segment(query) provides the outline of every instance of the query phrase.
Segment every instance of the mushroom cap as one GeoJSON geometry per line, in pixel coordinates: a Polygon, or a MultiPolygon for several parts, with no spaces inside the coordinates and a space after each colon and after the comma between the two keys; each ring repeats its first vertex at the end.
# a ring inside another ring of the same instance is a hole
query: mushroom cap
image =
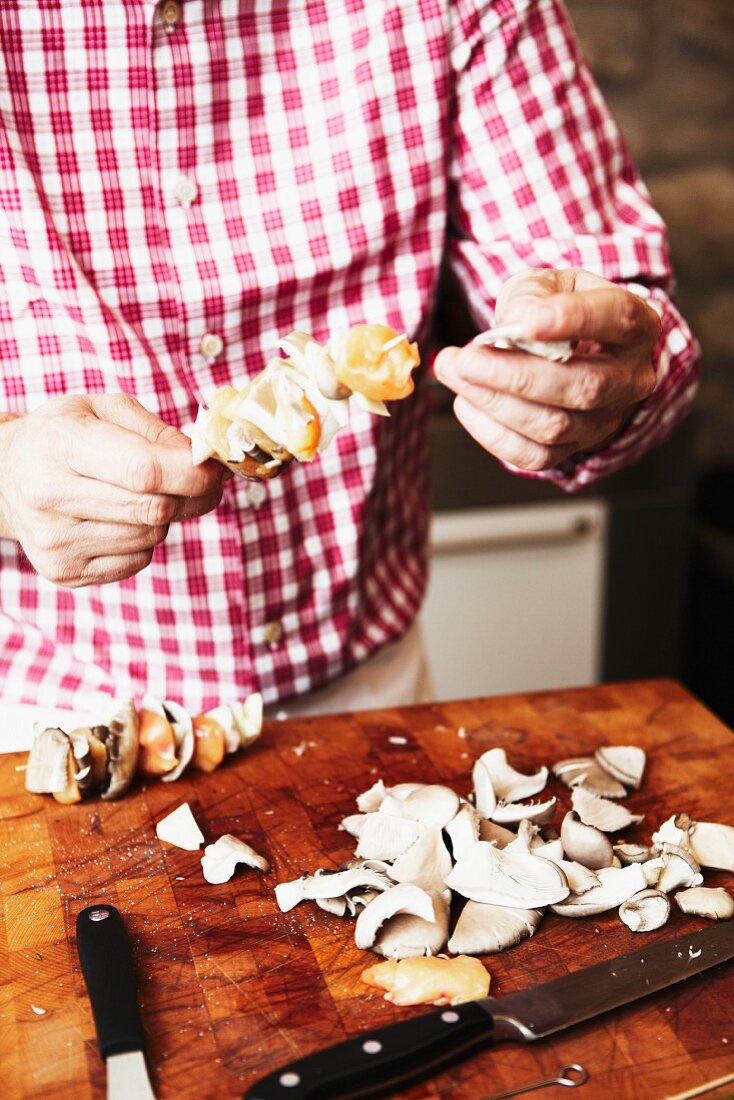
{"type": "Polygon", "coordinates": [[[712,888],[698,886],[683,890],[675,894],[675,900],[684,913],[715,919],[730,919],[734,914],[734,899],[724,887],[712,888]]]}
{"type": "Polygon", "coordinates": [[[204,877],[209,883],[220,884],[232,878],[238,863],[243,863],[247,866],[267,873],[271,869],[268,861],[247,844],[231,834],[224,834],[214,843],[206,846],[201,861],[204,877]]]}
{"type": "Polygon", "coordinates": [[[602,746],[595,751],[595,759],[601,767],[618,781],[636,789],[640,786],[646,763],[646,756],[643,750],[635,746],[628,745],[624,746],[602,746]]]}
{"type": "Polygon", "coordinates": [[[459,808],[459,797],[451,788],[436,784],[431,784],[419,788],[409,793],[402,803],[402,814],[405,818],[416,821],[427,828],[434,827],[442,828],[454,818],[459,808]]]}
{"type": "Polygon", "coordinates": [[[37,727],[28,759],[25,775],[25,785],[27,790],[36,793],[52,793],[65,791],[69,781],[69,756],[71,749],[68,735],[58,728],[50,727],[43,729],[37,727]]]}
{"type": "Polygon", "coordinates": [[[562,902],[550,905],[553,912],[563,916],[575,917],[596,915],[619,906],[634,894],[648,887],[641,864],[632,864],[624,868],[604,867],[596,871],[601,884],[579,895],[572,894],[562,902]]]}
{"type": "MultiPolygon", "coordinates": [[[[357,918],[355,929],[355,943],[360,949],[372,948],[375,944],[380,929],[384,923],[399,915],[408,915],[419,919],[425,925],[435,924],[436,913],[434,907],[435,896],[412,883],[401,883],[387,889],[365,907],[357,918]]],[[[430,938],[427,928],[417,926],[415,930],[419,933],[417,939],[425,941],[430,938]]],[[[435,953],[415,950],[409,954],[418,954],[435,953]]]]}
{"type": "Polygon", "coordinates": [[[204,841],[204,837],[196,822],[188,802],[184,802],[173,811],[160,820],[156,825],[156,834],[160,839],[177,847],[190,851],[197,851],[204,841]]]}
{"type": "Polygon", "coordinates": [[[538,824],[545,824],[553,819],[557,803],[557,798],[553,797],[543,802],[526,802],[508,803],[498,802],[490,817],[494,822],[500,824],[518,824],[521,820],[525,819],[538,824]]]}
{"type": "Polygon", "coordinates": [[[183,773],[190,763],[194,752],[194,736],[192,719],[186,710],[179,704],[174,701],[166,700],[163,704],[163,709],[170,722],[174,735],[176,746],[177,764],[173,769],[162,776],[164,782],[170,782],[179,778],[183,773]]]}
{"type": "Polygon", "coordinates": [[[665,893],[656,889],[646,888],[634,894],[620,905],[619,910],[620,919],[634,932],[647,932],[655,930],[661,927],[667,922],[670,912],[670,901],[665,893]]]}
{"type": "Polygon", "coordinates": [[[623,806],[578,787],[572,791],[572,805],[583,823],[597,828],[605,832],[615,832],[630,825],[639,823],[644,819],[644,815],[633,815],[623,806]]]}
{"type": "Polygon", "coordinates": [[[362,865],[339,871],[319,871],[312,875],[304,875],[295,880],[279,883],[275,888],[276,901],[281,911],[287,912],[304,900],[315,900],[321,898],[334,898],[343,897],[355,889],[365,887],[382,892],[389,889],[393,884],[385,872],[362,865]]]}
{"type": "Polygon", "coordinates": [[[496,953],[517,944],[534,933],[542,918],[542,909],[523,909],[482,903],[469,900],[461,911],[447,948],[451,953],[474,955],[496,953]]]}
{"type": "Polygon", "coordinates": [[[393,862],[390,876],[397,882],[411,882],[428,891],[440,892],[445,889],[445,881],[453,866],[453,862],[444,842],[441,829],[435,826],[428,829],[402,854],[393,862]]]}
{"type": "Polygon", "coordinates": [[[569,860],[575,861],[592,870],[597,870],[604,867],[611,866],[613,858],[612,844],[603,832],[580,821],[578,814],[572,810],[565,815],[561,827],[561,838],[565,854],[569,860]]]}
{"type": "Polygon", "coordinates": [[[473,844],[479,839],[480,821],[483,821],[472,806],[468,802],[463,801],[453,819],[445,825],[444,830],[450,841],[454,859],[455,860],[473,844]]]}
{"type": "Polygon", "coordinates": [[[734,872],[734,827],[720,823],[691,821],[686,815],[672,815],[653,835],[653,842],[659,844],[670,842],[688,850],[700,866],[734,872]],[[681,827],[684,820],[687,827],[681,827]]]}
{"type": "Polygon", "coordinates": [[[356,854],[360,858],[392,861],[408,849],[425,830],[418,822],[379,811],[365,815],[365,819],[361,826],[356,854]]]}
{"type": "Polygon", "coordinates": [[[600,766],[593,757],[576,757],[562,760],[553,765],[552,771],[565,785],[571,788],[579,786],[596,794],[610,798],[623,798],[626,794],[625,787],[600,766]]]}
{"type": "Polygon", "coordinates": [[[547,767],[541,767],[537,772],[527,775],[521,773],[512,768],[507,761],[505,749],[494,748],[485,752],[479,757],[477,762],[482,764],[488,775],[497,799],[507,803],[519,802],[532,797],[542,791],[547,783],[548,773],[547,767]]]}
{"type": "MultiPolygon", "coordinates": [[[[100,727],[101,731],[106,730],[105,743],[108,754],[108,765],[109,783],[101,795],[103,800],[114,800],[121,797],[129,789],[134,777],[138,759],[139,745],[139,719],[134,700],[130,698],[124,702],[106,727],[100,727]]],[[[102,731],[99,736],[105,736],[102,731]]]]}
{"type": "Polygon", "coordinates": [[[563,873],[554,863],[523,851],[498,851],[490,842],[478,841],[456,864],[446,880],[448,886],[468,899],[489,904],[509,906],[513,908],[530,909],[561,900],[569,894],[569,888],[563,873]]]}

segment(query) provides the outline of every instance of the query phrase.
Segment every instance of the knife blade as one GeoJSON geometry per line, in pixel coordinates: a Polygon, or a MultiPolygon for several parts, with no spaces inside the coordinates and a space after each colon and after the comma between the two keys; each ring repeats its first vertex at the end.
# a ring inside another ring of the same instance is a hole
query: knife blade
{"type": "Polygon", "coordinates": [[[138,1007],[134,964],[130,944],[121,915],[113,905],[99,904],[85,908],[78,914],[76,927],[77,949],[93,1012],[100,1054],[107,1065],[107,1100],[156,1100],[148,1076],[145,1060],[146,1039],[138,1007]]]}
{"type": "Polygon", "coordinates": [[[521,992],[445,1008],[360,1035],[291,1063],[260,1079],[244,1095],[245,1100],[352,1100],[394,1093],[500,1041],[535,1041],[626,1004],[699,973],[734,957],[734,921],[645,946],[642,950],[607,960],[521,992]]]}

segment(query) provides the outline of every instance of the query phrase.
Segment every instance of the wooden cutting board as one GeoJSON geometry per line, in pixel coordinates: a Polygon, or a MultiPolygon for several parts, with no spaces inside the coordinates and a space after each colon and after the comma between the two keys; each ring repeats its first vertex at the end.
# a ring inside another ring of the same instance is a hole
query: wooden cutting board
{"type": "MultiPolygon", "coordinates": [[[[273,885],[319,866],[334,866],[351,854],[351,840],[337,825],[354,807],[354,797],[376,780],[444,782],[467,794],[473,758],[494,745],[504,746],[513,765],[524,771],[610,743],[636,743],[648,752],[648,766],[642,789],[627,800],[628,806],[647,815],[643,827],[627,836],[644,838],[673,812],[732,823],[732,734],[676,683],[652,682],[480,700],[269,724],[257,746],[209,776],[187,777],[171,785],[156,780],[116,804],[97,800],[69,808],[23,790],[22,755],[0,758],[0,816],[2,820],[0,1058],[3,1098],[102,1098],[105,1078],[74,944],[75,915],[92,901],[112,902],[122,912],[134,945],[154,1083],[158,1097],[235,1098],[257,1077],[292,1059],[372,1026],[381,1026],[425,1009],[395,1009],[358,979],[373,957],[353,945],[352,925],[305,903],[286,915],[277,911],[273,885]],[[187,799],[209,843],[227,831],[239,835],[271,859],[271,875],[242,870],[230,883],[211,887],[202,877],[198,856],[158,842],[154,822],[187,799]]],[[[653,1100],[674,1095],[734,1072],[734,965],[727,965],[535,1046],[501,1046],[402,1096],[471,1100],[555,1074],[564,1063],[581,1062],[591,1075],[578,1100],[653,1100]]],[[[501,955],[486,957],[495,996],[511,992],[709,922],[681,915],[677,907],[663,931],[634,936],[613,913],[583,920],[546,916],[534,938],[501,955]]],[[[732,887],[731,875],[709,874],[707,883],[732,887]]],[[[565,811],[570,792],[552,781],[565,811]]],[[[708,1097],[733,1095],[732,1085],[707,1092],[708,1097]]],[[[569,1092],[556,1086],[541,1093],[550,1098],[569,1092]]]]}

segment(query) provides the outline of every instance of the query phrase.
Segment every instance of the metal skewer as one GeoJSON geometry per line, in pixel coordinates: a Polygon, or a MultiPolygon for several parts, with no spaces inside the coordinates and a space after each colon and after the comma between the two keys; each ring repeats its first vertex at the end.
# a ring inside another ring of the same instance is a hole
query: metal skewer
{"type": "Polygon", "coordinates": [[[554,1085],[559,1085],[573,1088],[583,1085],[588,1079],[589,1075],[587,1070],[581,1064],[569,1064],[563,1066],[556,1077],[550,1078],[527,1084],[482,1098],[485,1100],[503,1100],[508,1097],[554,1085]]]}

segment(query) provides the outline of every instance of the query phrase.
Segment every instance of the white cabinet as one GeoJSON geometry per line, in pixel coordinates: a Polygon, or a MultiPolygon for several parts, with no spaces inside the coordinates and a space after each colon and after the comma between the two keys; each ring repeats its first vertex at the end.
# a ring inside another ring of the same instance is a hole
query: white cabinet
{"type": "Polygon", "coordinates": [[[433,516],[431,540],[431,577],[422,616],[423,633],[438,700],[587,684],[599,680],[603,603],[605,504],[598,500],[577,501],[442,512],[433,516]]]}

